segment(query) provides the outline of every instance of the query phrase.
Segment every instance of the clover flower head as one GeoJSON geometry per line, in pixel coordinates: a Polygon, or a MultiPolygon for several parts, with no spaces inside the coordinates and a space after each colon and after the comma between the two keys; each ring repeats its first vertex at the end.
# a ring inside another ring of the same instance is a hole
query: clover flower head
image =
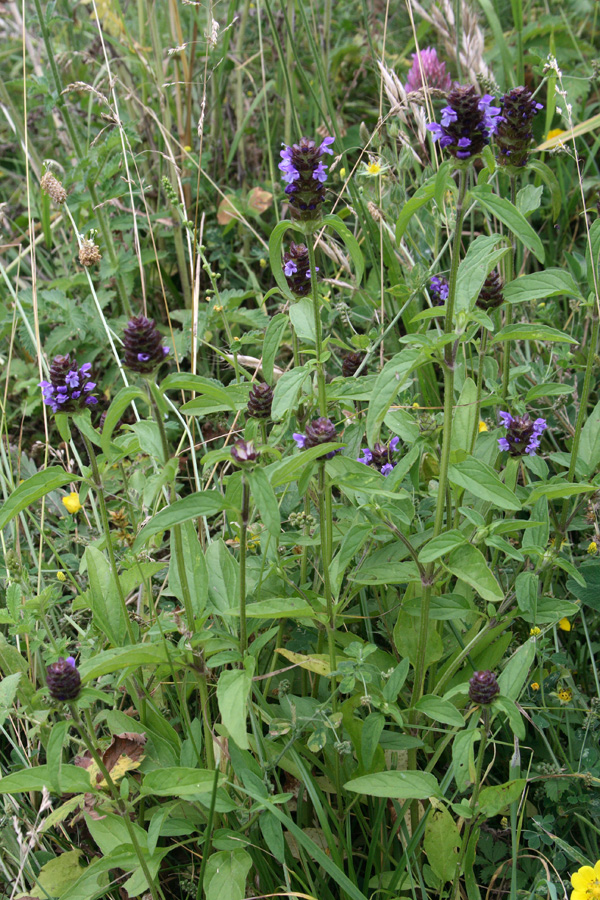
{"type": "Polygon", "coordinates": [[[458,160],[465,160],[481,153],[484,147],[489,143],[499,124],[500,108],[492,105],[494,98],[488,94],[480,96],[473,85],[454,85],[448,96],[448,105],[442,110],[440,123],[431,123],[426,127],[432,132],[434,141],[439,141],[441,147],[445,149],[458,160]]]}
{"type": "Polygon", "coordinates": [[[406,93],[418,91],[425,86],[431,89],[437,89],[446,92],[450,90],[452,84],[451,75],[447,73],[445,63],[438,59],[436,48],[428,47],[412,55],[412,65],[408,73],[405,88],[406,93]]]}
{"type": "Polygon", "coordinates": [[[356,460],[378,470],[382,475],[387,476],[392,472],[398,462],[393,459],[393,454],[398,452],[399,437],[393,437],[387,445],[377,441],[372,448],[362,448],[360,457],[356,460]]]}
{"type": "Polygon", "coordinates": [[[303,137],[299,142],[290,146],[284,145],[280,153],[281,161],[278,166],[282,174],[282,178],[286,185],[285,192],[287,194],[291,218],[313,229],[321,219],[322,213],[321,208],[325,198],[325,183],[327,179],[327,168],[323,160],[325,154],[333,155],[330,145],[334,142],[334,137],[325,137],[319,145],[313,140],[303,137]]]}
{"type": "Polygon", "coordinates": [[[519,457],[526,453],[531,456],[535,456],[540,444],[542,435],[547,426],[546,420],[539,418],[532,422],[528,414],[518,417],[513,417],[507,412],[499,412],[499,417],[503,425],[507,430],[506,436],[498,439],[498,444],[501,450],[508,451],[512,457],[519,457]]]}
{"type": "Polygon", "coordinates": [[[91,368],[91,363],[86,363],[80,368],[68,353],[63,356],[56,356],[51,363],[49,373],[49,380],[43,380],[38,384],[42,389],[43,403],[50,407],[53,413],[75,413],[98,403],[97,399],[92,393],[97,384],[89,379],[91,368]]]}

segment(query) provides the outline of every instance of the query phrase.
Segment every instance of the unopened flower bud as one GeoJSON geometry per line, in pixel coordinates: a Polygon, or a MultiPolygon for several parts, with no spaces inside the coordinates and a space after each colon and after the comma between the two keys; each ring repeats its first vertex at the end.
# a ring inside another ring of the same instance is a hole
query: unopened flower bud
{"type": "Polygon", "coordinates": [[[469,698],[475,703],[482,705],[489,705],[496,695],[500,694],[500,688],[497,681],[496,675],[489,670],[475,672],[469,682],[469,698]]]}
{"type": "Polygon", "coordinates": [[[142,315],[130,320],[125,330],[123,341],[125,349],[124,363],[125,367],[140,374],[150,374],[163,361],[170,351],[168,347],[163,346],[163,338],[155,326],[155,322],[142,315]]]}
{"type": "Polygon", "coordinates": [[[253,443],[251,441],[239,440],[231,447],[231,455],[234,462],[242,466],[256,462],[258,455],[253,443]]]}
{"type": "Polygon", "coordinates": [[[51,664],[47,667],[46,674],[46,682],[51,698],[58,701],[68,701],[75,700],[79,695],[81,688],[81,677],[76,667],[74,657],[69,657],[66,659],[60,657],[57,662],[51,664]]]}
{"type": "Polygon", "coordinates": [[[263,383],[254,385],[250,391],[249,396],[247,410],[249,415],[255,418],[266,419],[270,417],[273,398],[273,391],[269,384],[263,383]]]}
{"type": "Polygon", "coordinates": [[[504,302],[503,290],[504,282],[497,271],[492,271],[485,281],[476,302],[476,306],[485,311],[497,308],[504,302]]]}

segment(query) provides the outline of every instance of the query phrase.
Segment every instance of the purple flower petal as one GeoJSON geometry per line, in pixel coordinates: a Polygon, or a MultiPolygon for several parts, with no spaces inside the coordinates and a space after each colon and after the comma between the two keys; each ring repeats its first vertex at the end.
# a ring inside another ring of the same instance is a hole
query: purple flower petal
{"type": "Polygon", "coordinates": [[[299,449],[304,449],[306,442],[306,438],[305,434],[299,433],[293,433],[293,437],[299,449]]]}

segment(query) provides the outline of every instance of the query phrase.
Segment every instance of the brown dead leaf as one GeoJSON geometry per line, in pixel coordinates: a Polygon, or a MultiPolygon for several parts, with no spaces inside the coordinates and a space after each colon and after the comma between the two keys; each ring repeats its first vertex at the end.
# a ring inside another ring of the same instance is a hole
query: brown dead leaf
{"type": "Polygon", "coordinates": [[[259,187],[255,187],[250,192],[248,196],[248,206],[253,210],[259,214],[261,214],[271,207],[273,202],[273,194],[259,187]]]}
{"type": "Polygon", "coordinates": [[[224,197],[220,202],[217,213],[217,220],[220,225],[227,225],[231,221],[239,218],[239,212],[235,205],[235,197],[229,196],[231,197],[224,197]]]}

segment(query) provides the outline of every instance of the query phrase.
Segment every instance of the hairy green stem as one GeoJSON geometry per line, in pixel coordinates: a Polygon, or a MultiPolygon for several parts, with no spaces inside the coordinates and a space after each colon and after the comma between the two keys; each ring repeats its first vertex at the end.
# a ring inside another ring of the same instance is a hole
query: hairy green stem
{"type": "Polygon", "coordinates": [[[135,644],[135,638],[126,603],[125,597],[119,576],[110,531],[109,520],[104,495],[102,482],[93,445],[87,436],[80,430],[88,455],[90,462],[100,510],[102,526],[105,537],[111,569],[117,590],[130,643],[135,644]]]}
{"type": "Polygon", "coordinates": [[[320,302],[316,274],[316,267],[313,235],[309,234],[306,238],[309,257],[309,265],[315,329],[315,339],[319,412],[321,417],[327,417],[327,412],[326,386],[324,368],[322,358],[322,326],[320,312],[320,302]]]}

